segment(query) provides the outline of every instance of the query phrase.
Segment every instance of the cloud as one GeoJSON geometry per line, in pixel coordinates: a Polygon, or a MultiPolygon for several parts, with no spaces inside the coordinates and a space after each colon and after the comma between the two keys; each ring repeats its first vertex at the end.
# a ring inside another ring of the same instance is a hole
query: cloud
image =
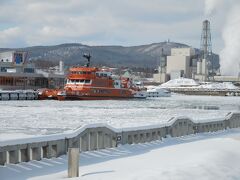
{"type": "Polygon", "coordinates": [[[16,45],[17,45],[21,44],[21,40],[22,41],[20,37],[19,39],[19,37],[21,33],[21,28],[17,27],[12,27],[14,28],[3,29],[5,30],[0,31],[0,40],[1,44],[7,47],[7,46],[11,45],[14,40],[16,45]]]}
{"type": "Polygon", "coordinates": [[[202,25],[202,21],[207,17],[211,23],[212,43],[214,52],[220,52],[221,62],[221,73],[236,75],[238,72],[238,65],[240,61],[238,57],[238,51],[240,48],[240,41],[239,26],[240,22],[239,15],[240,9],[238,0],[186,0],[182,1],[176,0],[130,0],[123,0],[119,1],[115,0],[80,0],[16,0],[0,0],[0,48],[11,47],[20,47],[38,45],[51,45],[65,43],[82,43],[92,45],[137,45],[163,41],[168,40],[184,43],[199,48],[202,25]]]}
{"type": "Polygon", "coordinates": [[[0,42],[0,47],[12,47],[30,45],[45,45],[70,42],[75,42],[107,45],[111,44],[118,45],[135,45],[163,41],[169,38],[175,41],[180,41],[184,43],[188,43],[193,46],[198,47],[200,43],[201,24],[204,4],[199,0],[196,1],[188,0],[181,1],[177,0],[151,0],[147,1],[141,0],[121,0],[123,1],[104,0],[100,1],[96,0],[40,0],[12,0],[8,1],[0,1],[0,23],[4,25],[5,29],[17,27],[21,29],[19,36],[8,40],[8,44],[0,42]]]}

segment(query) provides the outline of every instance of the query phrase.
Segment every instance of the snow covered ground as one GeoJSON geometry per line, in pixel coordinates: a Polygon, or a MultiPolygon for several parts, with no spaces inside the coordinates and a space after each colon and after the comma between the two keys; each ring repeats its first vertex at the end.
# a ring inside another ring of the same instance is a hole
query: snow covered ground
{"type": "MultiPolygon", "coordinates": [[[[233,129],[224,131],[212,133],[206,133],[175,138],[167,138],[162,141],[157,141],[150,143],[131,145],[126,145],[115,148],[96,151],[86,152],[80,154],[80,165],[79,170],[80,174],[79,178],[72,178],[82,180],[130,180],[152,180],[167,179],[190,180],[194,179],[223,180],[227,179],[234,180],[240,179],[240,129],[233,129]]],[[[58,158],[46,159],[39,161],[34,161],[12,165],[0,166],[0,178],[4,180],[14,179],[19,180],[53,180],[66,179],[67,175],[67,159],[65,155],[58,158]]]]}
{"type": "Polygon", "coordinates": [[[192,79],[184,78],[181,78],[177,79],[173,79],[168,81],[168,82],[161,84],[161,87],[165,87],[167,88],[174,87],[189,86],[196,87],[194,86],[199,86],[199,83],[192,79]]]}
{"type": "Polygon", "coordinates": [[[117,128],[136,127],[150,125],[155,125],[164,123],[172,117],[186,116],[196,120],[201,120],[217,118],[223,118],[229,112],[240,112],[240,97],[222,97],[200,96],[194,96],[174,95],[170,97],[155,98],[144,100],[130,100],[84,101],[0,101],[0,142],[4,140],[35,136],[36,135],[43,135],[59,133],[73,130],[84,124],[101,123],[106,123],[117,128]]]}
{"type": "Polygon", "coordinates": [[[186,87],[195,88],[204,89],[227,90],[225,89],[232,90],[239,90],[239,87],[235,86],[233,83],[229,82],[217,83],[219,82],[213,82],[206,84],[204,84],[200,85],[199,83],[192,79],[184,78],[180,78],[178,79],[174,79],[160,85],[159,87],[166,88],[171,88],[186,87]]]}

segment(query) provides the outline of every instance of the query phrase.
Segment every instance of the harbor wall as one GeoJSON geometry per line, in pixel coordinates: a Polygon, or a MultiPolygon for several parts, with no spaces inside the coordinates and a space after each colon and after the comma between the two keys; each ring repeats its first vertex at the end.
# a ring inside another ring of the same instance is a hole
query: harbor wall
{"type": "Polygon", "coordinates": [[[195,88],[168,88],[169,91],[175,93],[183,94],[188,95],[195,95],[212,96],[240,96],[240,90],[236,89],[218,89],[211,89],[195,88]]]}
{"type": "Polygon", "coordinates": [[[66,154],[69,148],[80,148],[80,152],[116,147],[121,144],[133,144],[149,142],[157,140],[161,140],[167,136],[176,137],[192,134],[207,132],[213,132],[230,128],[240,128],[240,113],[229,113],[227,116],[221,119],[216,119],[201,121],[195,121],[185,117],[171,118],[165,124],[133,128],[116,129],[108,125],[104,124],[85,125],[71,133],[65,133],[58,135],[51,135],[35,138],[28,138],[15,141],[0,142],[0,165],[4,165],[12,163],[14,164],[34,160],[40,160],[44,158],[48,158],[57,157],[66,154]]]}

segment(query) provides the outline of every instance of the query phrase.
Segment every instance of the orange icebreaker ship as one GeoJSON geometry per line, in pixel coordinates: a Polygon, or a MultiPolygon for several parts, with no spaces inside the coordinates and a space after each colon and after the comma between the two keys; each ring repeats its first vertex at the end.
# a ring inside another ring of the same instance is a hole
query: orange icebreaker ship
{"type": "Polygon", "coordinates": [[[112,99],[135,98],[146,98],[146,94],[145,91],[141,91],[133,82],[130,78],[124,78],[118,77],[113,75],[109,68],[102,68],[90,67],[90,60],[91,56],[84,53],[84,57],[88,60],[85,66],[78,67],[74,67],[70,68],[69,73],[67,77],[67,81],[65,85],[64,90],[58,90],[57,97],[58,100],[97,100],[112,99]]]}

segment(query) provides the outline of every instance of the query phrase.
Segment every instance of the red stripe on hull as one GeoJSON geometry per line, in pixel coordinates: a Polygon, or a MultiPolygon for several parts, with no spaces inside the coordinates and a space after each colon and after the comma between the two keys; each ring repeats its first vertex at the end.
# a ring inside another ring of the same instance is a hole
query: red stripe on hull
{"type": "Polygon", "coordinates": [[[116,97],[112,96],[58,96],[58,100],[107,100],[122,99],[130,99],[135,97],[132,96],[120,97],[114,96],[116,97]]]}

